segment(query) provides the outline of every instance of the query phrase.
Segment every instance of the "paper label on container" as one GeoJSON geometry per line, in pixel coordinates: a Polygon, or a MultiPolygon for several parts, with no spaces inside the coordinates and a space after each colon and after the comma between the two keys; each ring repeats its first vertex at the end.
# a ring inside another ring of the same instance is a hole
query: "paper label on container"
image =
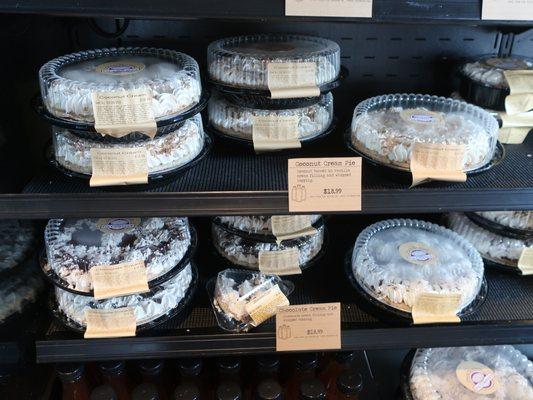
{"type": "Polygon", "coordinates": [[[134,74],[144,70],[146,65],[140,62],[130,61],[125,60],[123,61],[107,62],[99,65],[95,68],[96,72],[108,75],[121,76],[125,76],[134,74]]]}
{"type": "Polygon", "coordinates": [[[415,186],[427,180],[436,180],[456,182],[466,182],[466,174],[462,171],[463,159],[465,150],[465,146],[461,144],[459,145],[428,143],[415,143],[412,148],[410,165],[413,181],[411,187],[415,186]]]}
{"type": "Polygon", "coordinates": [[[533,20],[533,0],[482,0],[482,20],[516,20],[529,21],[533,20]]]}
{"type": "Polygon", "coordinates": [[[302,272],[299,263],[299,249],[296,247],[291,248],[278,251],[259,251],[258,259],[259,269],[262,273],[267,274],[280,275],[278,276],[301,274],[302,272]]]}
{"type": "Polygon", "coordinates": [[[501,143],[508,144],[519,144],[523,143],[531,129],[531,128],[528,127],[524,128],[501,128],[499,131],[498,139],[501,143]]]}
{"type": "Polygon", "coordinates": [[[460,306],[461,296],[459,293],[446,294],[426,293],[421,293],[416,299],[411,311],[414,324],[447,323],[456,323],[460,322],[460,318],[456,314],[460,306]]]}
{"type": "Polygon", "coordinates": [[[493,370],[481,363],[474,361],[463,361],[456,367],[456,377],[463,386],[469,390],[479,395],[489,395],[495,393],[498,388],[499,383],[493,370]]]}
{"type": "Polygon", "coordinates": [[[518,263],[518,267],[521,271],[523,276],[524,275],[532,275],[533,273],[533,247],[527,247],[522,250],[518,263]]]}
{"type": "Polygon", "coordinates": [[[405,121],[409,123],[417,124],[422,125],[431,125],[442,124],[444,123],[444,119],[442,114],[422,109],[405,109],[400,112],[400,117],[405,121]]]}
{"type": "Polygon", "coordinates": [[[271,98],[276,99],[289,98],[316,97],[320,96],[320,90],[316,83],[317,67],[315,62],[269,62],[267,65],[267,74],[268,72],[267,84],[271,94],[271,98]]]}
{"type": "Polygon", "coordinates": [[[264,151],[297,148],[301,148],[301,144],[298,138],[298,127],[299,119],[297,115],[287,116],[266,115],[268,116],[252,116],[252,133],[254,148],[257,152],[264,151]]]}
{"type": "Polygon", "coordinates": [[[341,303],[320,303],[318,304],[296,305],[279,308],[276,317],[276,351],[299,351],[332,350],[341,348],[341,303]]]}
{"type": "Polygon", "coordinates": [[[95,120],[95,130],[103,135],[108,135],[119,138],[124,136],[132,132],[141,132],[152,138],[156,135],[157,127],[152,108],[152,94],[146,89],[128,90],[104,92],[92,92],[92,100],[93,112],[95,120]]]}
{"type": "Polygon", "coordinates": [[[128,233],[134,230],[140,224],[141,220],[140,218],[101,218],[97,220],[96,226],[99,230],[105,233],[128,233]]]}
{"type": "Polygon", "coordinates": [[[276,314],[279,307],[286,306],[290,304],[288,299],[278,286],[280,285],[275,285],[259,297],[254,299],[248,303],[245,307],[246,312],[249,314],[253,321],[253,326],[258,326],[263,322],[276,314]]]}
{"type": "Polygon", "coordinates": [[[372,18],[372,10],[373,0],[285,0],[285,15],[290,16],[309,16],[332,17],[372,18]]]}
{"type": "Polygon", "coordinates": [[[526,112],[533,110],[533,91],[532,93],[512,94],[506,97],[505,101],[505,105],[506,111],[508,115],[514,115],[526,112]]]}
{"type": "Polygon", "coordinates": [[[133,147],[129,148],[91,148],[92,174],[90,181],[90,187],[99,186],[121,185],[134,184],[144,184],[148,182],[148,175],[147,152],[144,147],[133,147]]]}
{"type": "Polygon", "coordinates": [[[361,157],[339,157],[337,158],[310,158],[288,159],[288,168],[289,212],[351,211],[361,211],[361,157]]]}
{"type": "Polygon", "coordinates": [[[84,311],[86,322],[86,330],[84,336],[85,339],[94,338],[102,338],[125,337],[135,336],[136,332],[136,319],[134,313],[134,309],[131,307],[100,310],[86,308],[84,311]]]}
{"type": "Polygon", "coordinates": [[[95,299],[102,299],[133,294],[142,293],[149,291],[147,273],[144,260],[129,262],[111,265],[100,265],[92,267],[89,271],[92,281],[95,299]]]}
{"type": "Polygon", "coordinates": [[[499,115],[502,121],[502,128],[533,128],[533,111],[529,111],[531,112],[526,112],[518,114],[512,115],[505,113],[500,113],[499,115]]]}
{"type": "Polygon", "coordinates": [[[298,237],[313,235],[317,233],[317,231],[311,224],[311,215],[282,215],[280,216],[271,216],[272,231],[277,240],[280,241],[298,237]]]}
{"type": "Polygon", "coordinates": [[[435,251],[430,247],[422,243],[416,242],[408,242],[400,245],[398,250],[402,258],[410,263],[421,266],[428,265],[434,265],[437,261],[437,257],[435,251]]]}
{"type": "MultiPolygon", "coordinates": [[[[511,95],[533,93],[533,70],[512,70],[510,71],[503,71],[505,77],[509,85],[511,95]]],[[[509,110],[505,110],[509,113],[509,110]]]]}

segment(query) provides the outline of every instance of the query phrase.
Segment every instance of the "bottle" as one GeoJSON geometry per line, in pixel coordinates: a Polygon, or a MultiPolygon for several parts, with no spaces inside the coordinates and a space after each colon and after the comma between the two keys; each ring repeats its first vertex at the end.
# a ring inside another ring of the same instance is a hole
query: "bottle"
{"type": "Polygon", "coordinates": [[[257,386],[255,393],[254,400],[283,400],[284,396],[283,395],[283,390],[281,386],[277,380],[271,379],[265,379],[260,382],[257,386]]]}
{"type": "MultiPolygon", "coordinates": [[[[178,361],[178,372],[180,376],[180,385],[185,385],[185,389],[188,391],[182,393],[183,396],[188,396],[188,393],[192,393],[194,387],[197,390],[195,390],[200,398],[205,398],[207,394],[205,387],[202,383],[201,375],[203,364],[202,360],[198,358],[191,358],[187,359],[182,359],[178,361]]],[[[176,395],[175,391],[174,398],[176,395]]]]}
{"type": "Polygon", "coordinates": [[[300,386],[303,380],[311,378],[315,378],[316,374],[315,370],[318,362],[316,353],[307,353],[299,355],[296,359],[293,372],[289,380],[286,385],[287,391],[287,395],[289,399],[297,399],[299,395],[300,386]]]}
{"type": "Polygon", "coordinates": [[[256,375],[258,380],[262,380],[270,378],[275,380],[279,379],[280,365],[280,360],[278,356],[270,355],[266,356],[260,356],[256,358],[256,375]]]}
{"type": "Polygon", "coordinates": [[[306,378],[300,383],[299,396],[299,400],[326,400],[326,390],[324,385],[320,379],[316,378],[306,378]]]}
{"type": "Polygon", "coordinates": [[[150,383],[154,385],[157,389],[158,395],[161,400],[168,400],[167,389],[163,375],[164,361],[162,360],[145,360],[138,363],[138,368],[144,383],[150,383]]]}
{"type": "Polygon", "coordinates": [[[217,361],[217,366],[218,378],[219,382],[226,381],[232,381],[238,383],[240,383],[241,362],[240,359],[232,357],[225,357],[227,358],[222,358],[217,361]]]}
{"type": "Polygon", "coordinates": [[[110,361],[100,363],[99,366],[103,379],[104,383],[112,387],[116,394],[118,400],[130,400],[131,383],[130,382],[125,369],[125,361],[110,361]]]}
{"type": "Polygon", "coordinates": [[[145,382],[140,384],[133,389],[131,399],[134,400],[162,400],[159,396],[157,387],[154,384],[145,382]]]}
{"type": "Polygon", "coordinates": [[[93,389],[90,396],[90,400],[118,400],[117,396],[115,392],[111,386],[107,385],[100,385],[93,389]]]}
{"type": "Polygon", "coordinates": [[[338,399],[341,400],[357,400],[361,391],[363,387],[363,382],[361,374],[355,369],[349,369],[342,372],[339,376],[336,384],[337,392],[335,397],[328,397],[328,400],[338,399]]]}
{"type": "Polygon", "coordinates": [[[66,363],[63,364],[58,364],[56,368],[57,372],[62,383],[63,392],[62,399],[65,400],[89,400],[90,398],[91,387],[85,375],[84,364],[66,363]]]}
{"type": "Polygon", "coordinates": [[[318,376],[324,384],[329,398],[335,395],[337,379],[341,372],[350,368],[351,364],[355,358],[356,354],[355,352],[335,352],[329,361],[326,365],[323,371],[320,372],[318,376]]]}
{"type": "Polygon", "coordinates": [[[189,382],[185,382],[178,385],[175,390],[173,396],[173,400],[202,400],[206,398],[201,396],[199,388],[195,383],[189,382]]]}
{"type": "Polygon", "coordinates": [[[240,385],[234,381],[222,381],[217,387],[215,391],[215,400],[242,400],[242,393],[240,385]]]}

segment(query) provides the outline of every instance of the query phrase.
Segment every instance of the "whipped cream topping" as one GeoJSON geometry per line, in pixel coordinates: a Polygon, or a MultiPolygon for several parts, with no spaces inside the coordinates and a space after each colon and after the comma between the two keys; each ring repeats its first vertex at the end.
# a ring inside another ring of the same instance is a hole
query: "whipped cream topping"
{"type": "Polygon", "coordinates": [[[529,60],[521,58],[520,59],[510,58],[499,58],[501,59],[493,58],[494,62],[491,64],[486,62],[485,60],[468,63],[463,66],[462,70],[465,75],[473,80],[488,86],[503,89],[510,88],[504,74],[504,71],[510,68],[505,68],[506,64],[511,65],[516,64],[522,66],[519,68],[511,68],[514,69],[533,69],[533,62],[529,60]]]}
{"type": "Polygon", "coordinates": [[[64,128],[53,127],[55,159],[64,167],[72,171],[88,175],[92,174],[92,165],[91,148],[99,148],[144,147],[147,153],[148,173],[153,174],[166,172],[187,164],[199,155],[206,143],[200,116],[195,116],[185,122],[174,131],[150,140],[137,141],[132,143],[103,143],[79,137],[64,128]]]}
{"type": "Polygon", "coordinates": [[[15,313],[22,312],[25,306],[36,301],[38,294],[44,289],[44,283],[42,278],[38,271],[31,266],[27,266],[6,274],[0,282],[0,297],[2,301],[0,304],[0,323],[15,313]]]}
{"type": "Polygon", "coordinates": [[[107,310],[128,307],[133,307],[137,326],[150,322],[166,314],[177,307],[189,289],[192,279],[192,269],[190,264],[177,275],[166,282],[147,293],[124,296],[101,300],[96,300],[92,297],[73,294],[58,287],[54,288],[59,309],[70,319],[83,326],[87,326],[84,313],[86,308],[103,310],[107,310]]]}
{"type": "Polygon", "coordinates": [[[187,218],[164,217],[166,218],[150,218],[142,219],[138,225],[132,231],[114,232],[104,232],[99,229],[96,219],[65,220],[49,220],[45,233],[48,261],[48,266],[63,280],[67,283],[69,288],[85,292],[92,290],[92,283],[89,271],[95,265],[112,265],[131,261],[144,260],[149,282],[168,272],[180,262],[191,244],[191,235],[187,218]]]}
{"type": "MultiPolygon", "coordinates": [[[[219,216],[218,219],[221,223],[238,230],[250,233],[254,233],[268,235],[272,235],[272,221],[270,216],[219,216]]],[[[314,224],[322,215],[310,215],[311,224],[314,224]]]]}
{"type": "Polygon", "coordinates": [[[511,346],[473,346],[471,347],[441,348],[418,349],[412,362],[409,383],[410,389],[414,400],[441,400],[445,399],[476,400],[525,400],[533,398],[533,363],[523,354],[511,346]],[[491,369],[494,373],[493,379],[496,383],[496,390],[493,394],[487,395],[475,393],[461,384],[456,375],[457,366],[464,361],[474,361],[482,364],[491,369]]]}
{"type": "Polygon", "coordinates": [[[245,107],[232,103],[221,96],[215,96],[210,99],[208,109],[209,120],[213,127],[229,135],[252,140],[253,134],[253,117],[260,116],[285,117],[294,116],[298,117],[298,135],[299,139],[308,139],[323,133],[331,125],[333,118],[333,97],[331,93],[321,96],[319,102],[313,105],[301,108],[281,110],[271,110],[257,109],[245,107]]]}
{"type": "Polygon", "coordinates": [[[9,270],[23,262],[27,257],[35,251],[36,239],[36,234],[33,225],[24,221],[12,220],[0,220],[0,271],[9,270]]]}
{"type": "Polygon", "coordinates": [[[533,230],[533,211],[487,211],[483,212],[477,212],[477,214],[487,219],[507,227],[524,230],[533,230]]]}
{"type": "Polygon", "coordinates": [[[212,224],[212,235],[214,244],[220,254],[234,264],[245,267],[255,269],[259,269],[259,261],[258,259],[260,251],[278,251],[287,249],[297,247],[299,251],[299,259],[300,267],[316,256],[322,248],[324,237],[324,226],[319,227],[316,234],[286,241],[281,242],[279,245],[274,242],[262,242],[249,239],[233,234],[227,231],[215,224],[212,224]]]}

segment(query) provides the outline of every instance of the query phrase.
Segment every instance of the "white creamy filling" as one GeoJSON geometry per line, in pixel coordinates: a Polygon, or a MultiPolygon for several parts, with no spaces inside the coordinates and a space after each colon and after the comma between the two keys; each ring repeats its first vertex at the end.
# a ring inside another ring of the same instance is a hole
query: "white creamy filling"
{"type": "Polygon", "coordinates": [[[87,296],[76,295],[56,287],[55,289],[56,297],[59,308],[66,316],[80,325],[85,326],[86,322],[84,313],[86,308],[104,310],[109,310],[118,308],[129,307],[133,307],[137,325],[141,325],[159,318],[178,306],[181,301],[184,297],[192,281],[192,270],[190,264],[177,275],[154,290],[154,294],[146,297],[141,294],[118,297],[102,300],[95,300],[94,298],[87,296]]]}

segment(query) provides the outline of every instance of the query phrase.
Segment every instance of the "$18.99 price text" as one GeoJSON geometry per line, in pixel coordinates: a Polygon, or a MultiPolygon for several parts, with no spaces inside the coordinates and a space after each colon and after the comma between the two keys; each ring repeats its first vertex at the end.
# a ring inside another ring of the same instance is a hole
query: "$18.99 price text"
{"type": "Polygon", "coordinates": [[[342,188],[326,188],[323,190],[323,194],[326,195],[332,195],[341,194],[342,192],[342,188]]]}

